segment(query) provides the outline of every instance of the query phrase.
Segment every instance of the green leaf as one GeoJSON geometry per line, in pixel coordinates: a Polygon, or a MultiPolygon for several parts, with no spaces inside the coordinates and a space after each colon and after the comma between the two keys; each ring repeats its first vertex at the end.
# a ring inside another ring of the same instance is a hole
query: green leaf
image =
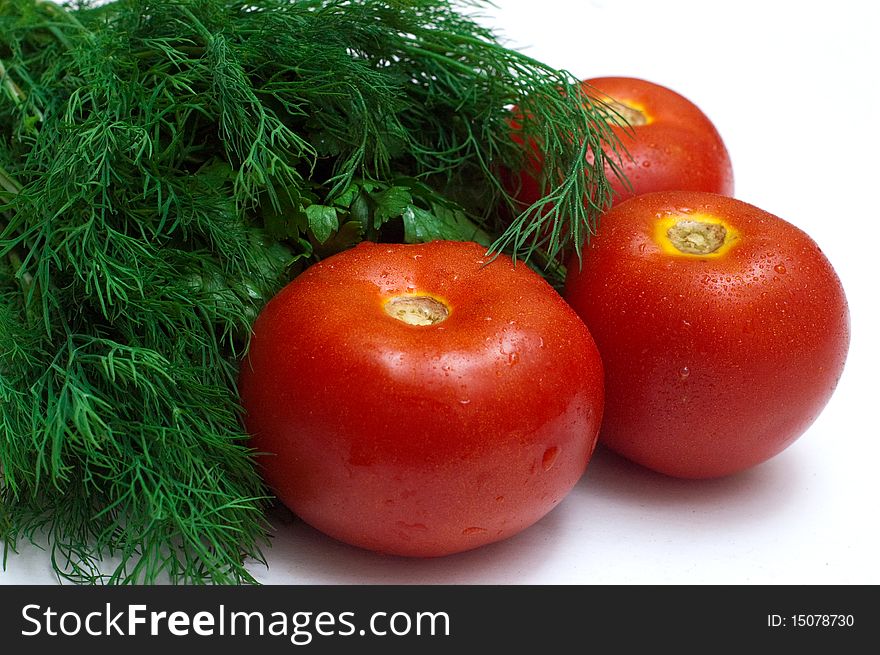
{"type": "Polygon", "coordinates": [[[438,240],[474,241],[487,246],[491,243],[491,237],[465,216],[463,211],[450,209],[438,204],[433,204],[431,212],[410,204],[404,211],[402,215],[404,224],[405,238],[408,243],[421,243],[438,240]]]}
{"type": "Polygon", "coordinates": [[[265,229],[270,236],[277,240],[296,238],[307,230],[309,226],[309,221],[306,214],[302,208],[301,202],[302,198],[298,189],[290,186],[277,196],[280,202],[280,206],[278,210],[268,201],[264,203],[261,209],[265,229]]]}
{"type": "Polygon", "coordinates": [[[318,242],[323,244],[339,227],[337,212],[335,208],[323,205],[314,204],[307,207],[305,212],[308,219],[309,227],[318,242]]]}
{"type": "Polygon", "coordinates": [[[360,193],[353,201],[350,208],[350,220],[357,222],[363,226],[367,225],[370,217],[370,209],[366,193],[360,193]]]}
{"type": "Polygon", "coordinates": [[[411,191],[413,195],[426,199],[442,197],[437,191],[426,184],[422,181],[416,178],[408,176],[398,176],[393,180],[394,186],[404,187],[411,191]]]}
{"type": "Polygon", "coordinates": [[[220,186],[234,182],[235,174],[230,164],[226,161],[221,159],[213,159],[201,167],[197,174],[206,182],[215,186],[220,186]]]}
{"type": "Polygon", "coordinates": [[[394,218],[401,216],[409,205],[411,205],[413,201],[411,192],[408,188],[399,186],[391,186],[383,191],[372,196],[376,206],[373,216],[374,228],[378,229],[385,223],[394,218]]]}
{"type": "Polygon", "coordinates": [[[332,203],[334,206],[346,209],[350,208],[354,200],[358,197],[360,190],[356,184],[352,184],[345,189],[341,194],[332,199],[332,203]]]}

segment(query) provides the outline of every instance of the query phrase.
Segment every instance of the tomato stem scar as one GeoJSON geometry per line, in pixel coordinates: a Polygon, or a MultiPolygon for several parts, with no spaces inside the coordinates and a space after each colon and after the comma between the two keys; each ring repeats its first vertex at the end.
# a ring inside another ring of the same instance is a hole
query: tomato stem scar
{"type": "Polygon", "coordinates": [[[614,112],[620,116],[631,126],[648,125],[648,118],[645,113],[635,107],[617,100],[613,100],[606,103],[614,112]]]}
{"type": "Polygon", "coordinates": [[[703,255],[715,252],[724,244],[727,236],[727,231],[724,225],[717,223],[712,223],[690,220],[681,220],[667,229],[667,237],[674,247],[683,253],[703,255]]]}
{"type": "Polygon", "coordinates": [[[439,323],[447,319],[450,313],[447,305],[433,297],[425,295],[406,295],[391,298],[385,303],[384,309],[387,314],[400,321],[412,325],[425,326],[439,323]]]}

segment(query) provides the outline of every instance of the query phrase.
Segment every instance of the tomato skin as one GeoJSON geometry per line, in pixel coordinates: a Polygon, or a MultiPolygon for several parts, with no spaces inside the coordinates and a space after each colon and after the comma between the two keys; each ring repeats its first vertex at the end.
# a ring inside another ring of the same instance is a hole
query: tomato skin
{"type": "Polygon", "coordinates": [[[437,556],[465,550],[508,537],[540,519],[566,495],[583,473],[596,442],[604,398],[601,360],[588,330],[561,297],[537,273],[502,256],[488,264],[484,248],[472,243],[435,242],[417,245],[361,244],[309,268],[270,301],[256,321],[248,356],[241,369],[239,388],[254,449],[271,454],[260,458],[266,480],[282,502],[312,526],[346,543],[385,553],[412,556],[437,556]],[[383,306],[390,297],[427,293],[450,307],[449,317],[433,325],[410,325],[388,315],[383,306]]]}
{"type": "Polygon", "coordinates": [[[792,224],[746,203],[714,194],[694,192],[663,192],[635,197],[610,210],[603,219],[603,227],[585,249],[582,269],[571,259],[564,295],[590,328],[602,355],[606,374],[606,406],[599,442],[627,458],[662,473],[683,478],[712,478],[740,472],[773,457],[795,441],[817,417],[831,396],[843,369],[849,343],[849,313],[843,288],[829,261],[810,237],[792,224]],[[727,250],[715,256],[683,255],[662,247],[657,222],[702,214],[717,217],[736,233],[727,250]]]}
{"type": "Polygon", "coordinates": [[[618,102],[643,112],[648,118],[647,124],[633,125],[630,130],[614,125],[612,129],[627,150],[629,157],[624,156],[620,164],[633,189],[627,189],[615,175],[609,176],[615,195],[614,205],[636,195],[660,191],[688,190],[711,192],[733,197],[734,183],[732,166],[729,154],[717,129],[707,116],[694,103],[671,89],[642,79],[622,77],[599,77],[583,81],[585,88],[597,90],[618,102]]]}
{"type": "MultiPolygon", "coordinates": [[[[612,124],[611,129],[627,151],[616,161],[631,186],[627,187],[607,165],[605,171],[614,193],[613,206],[633,196],[659,191],[686,190],[711,192],[731,196],[734,192],[734,177],[729,153],[717,129],[703,111],[687,98],[668,88],[642,79],[625,77],[598,77],[582,81],[583,90],[587,95],[607,101],[612,100],[642,112],[647,119],[645,124],[633,124],[628,128],[612,124]]],[[[506,187],[517,200],[521,211],[544,196],[539,182],[542,159],[536,146],[532,144],[528,169],[515,174],[503,170],[502,178],[506,187]]],[[[517,125],[514,121],[514,140],[522,144],[523,140],[516,132],[517,125]]]]}

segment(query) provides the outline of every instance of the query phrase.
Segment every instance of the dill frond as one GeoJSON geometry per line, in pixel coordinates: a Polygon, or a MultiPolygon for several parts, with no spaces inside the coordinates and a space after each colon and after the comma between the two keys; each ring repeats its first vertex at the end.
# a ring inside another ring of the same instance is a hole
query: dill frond
{"type": "Polygon", "coordinates": [[[304,265],[365,239],[421,241],[440,238],[480,241],[492,252],[508,252],[558,277],[557,254],[588,239],[610,197],[603,148],[616,148],[605,106],[579,94],[579,80],[507,48],[465,12],[472,4],[430,0],[138,0],[62,5],[42,0],[0,0],[0,524],[5,549],[47,534],[58,575],[87,583],[253,582],[246,562],[264,560],[266,494],[242,430],[234,380],[253,320],[265,302],[304,265]],[[520,214],[502,182],[501,171],[525,166],[528,149],[511,137],[512,106],[517,108],[521,140],[541,147],[548,196],[520,214]]]}

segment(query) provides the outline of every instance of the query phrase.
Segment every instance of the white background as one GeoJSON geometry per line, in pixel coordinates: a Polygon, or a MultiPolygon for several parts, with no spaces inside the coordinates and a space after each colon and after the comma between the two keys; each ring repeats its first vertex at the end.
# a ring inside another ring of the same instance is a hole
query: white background
{"type": "MultiPolygon", "coordinates": [[[[486,23],[496,27],[506,42],[541,60],[585,78],[612,75],[640,77],[668,86],[694,101],[712,119],[728,146],[734,165],[737,197],[778,215],[802,228],[818,242],[841,276],[850,304],[853,337],[846,369],[833,398],[816,423],[793,446],[774,459],[744,474],[716,481],[680,481],[645,471],[600,449],[583,479],[563,503],[536,525],[506,541],[463,554],[431,560],[411,560],[377,555],[332,541],[299,522],[279,520],[267,567],[254,565],[252,570],[263,583],[352,583],[773,584],[880,583],[878,525],[880,493],[880,430],[878,426],[878,270],[880,231],[877,190],[880,185],[880,119],[878,22],[869,1],[810,2],[751,0],[733,2],[621,0],[501,0],[481,10],[486,23]]],[[[0,583],[55,583],[45,552],[29,549],[8,561],[0,583]]]]}

